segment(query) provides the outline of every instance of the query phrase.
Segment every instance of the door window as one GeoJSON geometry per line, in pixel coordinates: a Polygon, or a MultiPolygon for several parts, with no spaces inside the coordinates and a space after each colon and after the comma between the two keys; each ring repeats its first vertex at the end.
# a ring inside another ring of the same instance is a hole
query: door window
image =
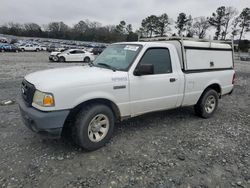
{"type": "Polygon", "coordinates": [[[78,50],[74,53],[77,54],[83,54],[84,52],[85,51],[78,50]]]}
{"type": "Polygon", "coordinates": [[[166,48],[151,48],[147,50],[141,59],[139,64],[152,64],[154,67],[154,74],[160,74],[171,73],[172,71],[171,60],[169,50],[166,48]]]}

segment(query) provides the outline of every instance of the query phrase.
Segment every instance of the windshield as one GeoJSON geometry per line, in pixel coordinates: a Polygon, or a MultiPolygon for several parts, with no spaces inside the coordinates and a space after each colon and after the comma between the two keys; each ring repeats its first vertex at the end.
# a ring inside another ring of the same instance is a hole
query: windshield
{"type": "Polygon", "coordinates": [[[99,66],[116,70],[127,71],[131,64],[134,60],[139,52],[140,52],[141,46],[142,45],[126,44],[113,44],[106,48],[100,55],[93,63],[94,66],[99,66]]]}

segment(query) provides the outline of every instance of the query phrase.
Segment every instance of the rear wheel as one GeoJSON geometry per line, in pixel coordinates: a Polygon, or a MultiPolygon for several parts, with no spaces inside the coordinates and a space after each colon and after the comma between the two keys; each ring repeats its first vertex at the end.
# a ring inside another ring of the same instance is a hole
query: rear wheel
{"type": "Polygon", "coordinates": [[[112,110],[108,107],[104,105],[100,104],[92,104],[83,108],[78,114],[76,118],[75,125],[73,126],[72,135],[73,133],[73,138],[78,145],[83,148],[87,150],[95,150],[105,145],[111,138],[113,132],[114,126],[114,116],[112,110]]]}
{"type": "Polygon", "coordinates": [[[3,49],[1,49],[1,52],[5,52],[5,50],[3,49]]]}
{"type": "Polygon", "coordinates": [[[65,62],[65,58],[63,57],[59,57],[59,62],[65,62]]]}
{"type": "Polygon", "coordinates": [[[209,118],[213,115],[216,110],[218,106],[218,98],[219,100],[218,94],[215,90],[211,89],[207,89],[202,95],[198,102],[195,106],[194,109],[195,109],[195,113],[199,116],[205,118],[209,118]]]}
{"type": "Polygon", "coordinates": [[[41,51],[37,48],[36,51],[37,52],[41,51]]]}
{"type": "Polygon", "coordinates": [[[23,48],[20,50],[23,52],[26,50],[23,48]]]}
{"type": "Polygon", "coordinates": [[[85,57],[84,60],[85,63],[89,63],[90,62],[90,58],[89,57],[85,57]]]}

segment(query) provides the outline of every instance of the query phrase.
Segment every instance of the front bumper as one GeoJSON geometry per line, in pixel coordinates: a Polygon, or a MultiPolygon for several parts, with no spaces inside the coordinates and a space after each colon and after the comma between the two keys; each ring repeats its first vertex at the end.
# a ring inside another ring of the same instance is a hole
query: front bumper
{"type": "Polygon", "coordinates": [[[53,56],[51,54],[49,57],[50,62],[51,61],[53,61],[53,56]]]}
{"type": "Polygon", "coordinates": [[[25,125],[34,132],[35,132],[43,136],[50,138],[60,138],[65,121],[69,113],[69,110],[56,111],[48,112],[44,112],[34,109],[36,108],[26,106],[26,104],[22,101],[20,101],[19,104],[20,111],[21,113],[22,119],[25,125]]]}
{"type": "Polygon", "coordinates": [[[49,61],[57,62],[58,61],[58,57],[55,55],[50,55],[49,57],[49,61]]]}

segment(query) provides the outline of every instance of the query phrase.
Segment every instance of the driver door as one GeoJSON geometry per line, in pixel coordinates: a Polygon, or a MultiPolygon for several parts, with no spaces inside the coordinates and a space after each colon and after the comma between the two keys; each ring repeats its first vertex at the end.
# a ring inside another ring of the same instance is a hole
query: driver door
{"type": "Polygon", "coordinates": [[[154,47],[152,48],[148,48],[140,60],[137,66],[141,64],[152,64],[154,69],[153,74],[136,76],[135,74],[130,75],[130,94],[131,108],[131,112],[133,116],[153,111],[168,109],[176,107],[178,97],[180,97],[179,90],[181,82],[178,78],[178,74],[175,70],[175,68],[172,64],[170,53],[168,47],[154,47]]]}

